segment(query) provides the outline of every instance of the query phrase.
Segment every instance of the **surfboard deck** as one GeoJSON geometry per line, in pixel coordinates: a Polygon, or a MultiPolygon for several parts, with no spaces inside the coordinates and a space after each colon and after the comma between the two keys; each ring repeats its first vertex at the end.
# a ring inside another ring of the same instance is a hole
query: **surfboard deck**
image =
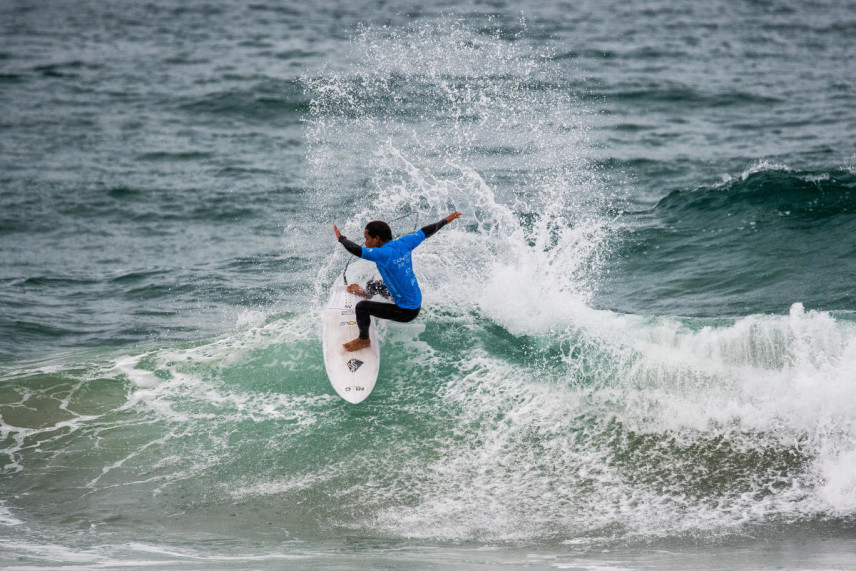
{"type": "Polygon", "coordinates": [[[372,344],[367,348],[351,352],[345,351],[342,345],[358,336],[359,330],[356,324],[355,305],[362,299],[347,292],[345,285],[334,285],[331,289],[330,297],[324,312],[322,342],[326,370],[332,386],[343,399],[355,405],[368,397],[375,385],[378,373],[380,360],[379,341],[375,324],[373,319],[368,333],[372,344]]]}

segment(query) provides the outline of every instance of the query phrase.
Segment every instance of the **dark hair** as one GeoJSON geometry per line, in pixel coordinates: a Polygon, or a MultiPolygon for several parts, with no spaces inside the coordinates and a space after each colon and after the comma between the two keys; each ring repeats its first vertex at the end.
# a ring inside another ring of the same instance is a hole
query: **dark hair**
{"type": "Polygon", "coordinates": [[[387,223],[382,221],[372,221],[367,224],[365,228],[370,236],[378,238],[384,243],[392,240],[392,234],[391,229],[387,223]]]}

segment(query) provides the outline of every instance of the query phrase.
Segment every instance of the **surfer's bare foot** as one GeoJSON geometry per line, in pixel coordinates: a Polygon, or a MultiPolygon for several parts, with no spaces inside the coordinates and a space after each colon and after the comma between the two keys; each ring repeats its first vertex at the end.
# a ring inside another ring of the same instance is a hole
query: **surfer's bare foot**
{"type": "Polygon", "coordinates": [[[346,351],[356,351],[370,346],[370,339],[363,339],[359,337],[349,342],[342,345],[346,351]]]}

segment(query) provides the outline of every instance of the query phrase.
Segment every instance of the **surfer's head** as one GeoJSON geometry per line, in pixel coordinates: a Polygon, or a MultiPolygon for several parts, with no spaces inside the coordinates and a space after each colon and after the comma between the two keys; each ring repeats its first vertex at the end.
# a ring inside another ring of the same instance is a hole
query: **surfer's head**
{"type": "Polygon", "coordinates": [[[368,247],[378,247],[393,239],[391,229],[388,224],[382,221],[372,221],[367,224],[364,231],[365,241],[365,245],[368,247]]]}

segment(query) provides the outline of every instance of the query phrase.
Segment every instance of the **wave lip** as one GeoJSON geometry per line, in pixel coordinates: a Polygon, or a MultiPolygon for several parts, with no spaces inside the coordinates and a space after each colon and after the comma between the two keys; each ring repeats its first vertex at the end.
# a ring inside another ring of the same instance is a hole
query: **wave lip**
{"type": "Polygon", "coordinates": [[[596,302],[611,309],[639,313],[706,316],[734,316],[758,313],[781,313],[797,298],[807,306],[835,312],[856,309],[856,295],[849,283],[856,258],[856,246],[850,238],[856,231],[856,176],[848,171],[796,171],[782,164],[761,163],[719,184],[671,192],[649,210],[626,213],[621,219],[624,225],[610,265],[611,274],[622,278],[605,281],[596,302]]]}
{"type": "Polygon", "coordinates": [[[813,171],[795,171],[782,164],[762,163],[743,172],[736,180],[729,177],[720,185],[688,191],[674,191],[660,201],[654,208],[655,212],[701,212],[716,219],[726,216],[740,215],[743,220],[772,215],[801,217],[812,219],[828,216],[845,215],[856,212],[856,175],[848,171],[817,172],[813,171]]]}

